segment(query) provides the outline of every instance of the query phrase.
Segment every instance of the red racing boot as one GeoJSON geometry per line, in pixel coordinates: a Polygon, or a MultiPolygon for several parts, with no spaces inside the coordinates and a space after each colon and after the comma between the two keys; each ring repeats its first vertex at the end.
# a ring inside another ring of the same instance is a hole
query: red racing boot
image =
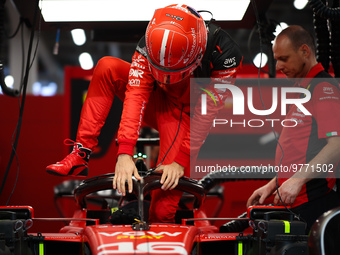
{"type": "Polygon", "coordinates": [[[83,147],[81,143],[77,143],[69,139],[67,139],[63,142],[67,145],[73,145],[73,151],[68,155],[61,161],[46,167],[47,172],[53,175],[61,176],[80,177],[87,177],[89,169],[88,168],[88,162],[91,154],[91,150],[83,147]]]}

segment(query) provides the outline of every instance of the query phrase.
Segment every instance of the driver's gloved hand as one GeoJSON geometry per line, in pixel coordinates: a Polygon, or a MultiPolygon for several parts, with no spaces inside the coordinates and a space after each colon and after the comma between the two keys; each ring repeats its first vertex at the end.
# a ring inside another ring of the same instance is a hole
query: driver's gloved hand
{"type": "Polygon", "coordinates": [[[118,225],[131,224],[136,223],[140,221],[140,217],[137,213],[135,209],[131,208],[127,209],[123,208],[112,213],[109,219],[110,222],[114,225],[118,225]]]}

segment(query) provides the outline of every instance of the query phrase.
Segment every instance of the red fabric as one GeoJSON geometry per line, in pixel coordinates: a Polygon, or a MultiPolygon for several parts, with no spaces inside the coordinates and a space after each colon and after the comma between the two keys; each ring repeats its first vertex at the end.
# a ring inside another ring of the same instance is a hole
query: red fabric
{"type": "MultiPolygon", "coordinates": [[[[92,149],[98,144],[97,138],[105,121],[115,95],[124,101],[121,121],[118,132],[118,154],[132,154],[143,123],[159,131],[160,141],[160,147],[157,165],[162,160],[163,165],[170,164],[175,161],[185,167],[185,175],[190,176],[189,161],[196,158],[200,147],[204,141],[211,126],[212,120],[219,109],[224,106],[219,103],[216,108],[212,99],[207,100],[209,112],[204,118],[194,117],[193,137],[194,143],[190,151],[190,79],[172,85],[157,84],[155,89],[155,81],[150,72],[147,60],[141,53],[143,49],[139,48],[140,52],[136,51],[130,64],[117,58],[109,57],[102,58],[95,69],[85,103],[83,107],[77,135],[77,142],[82,143],[84,147],[92,149]]],[[[151,217],[154,221],[167,219],[177,206],[180,195],[172,197],[174,193],[160,191],[153,194],[161,194],[162,199],[151,204],[150,213],[157,212],[157,216],[151,217]]],[[[206,87],[214,96],[223,99],[224,91],[214,91],[211,86],[206,87]]],[[[215,73],[211,76],[220,80],[226,77],[228,73],[215,73]]],[[[200,111],[200,101],[198,101],[195,111],[200,111]]],[[[232,75],[236,72],[232,71],[232,75]]]]}
{"type": "Polygon", "coordinates": [[[151,193],[151,201],[149,217],[149,222],[161,222],[174,223],[175,221],[175,214],[178,207],[178,204],[182,196],[183,192],[176,190],[169,190],[165,191],[161,190],[153,190],[151,193]]]}
{"type": "MultiPolygon", "coordinates": [[[[296,127],[283,128],[279,141],[282,147],[282,151],[278,145],[276,152],[275,163],[279,165],[283,149],[283,158],[281,165],[289,168],[298,164],[306,164],[311,160],[306,157],[310,157],[310,153],[318,149],[314,147],[312,141],[320,139],[327,138],[327,133],[336,132],[338,137],[340,134],[340,91],[333,86],[326,82],[322,82],[317,85],[313,91],[311,100],[303,105],[312,115],[305,115],[294,105],[290,106],[286,119],[295,119],[298,123],[296,127]],[[312,117],[315,121],[313,123],[312,117]]],[[[331,174],[329,174],[326,182],[313,183],[305,184],[295,201],[293,207],[300,205],[318,197],[322,196],[330,190],[334,186],[335,180],[331,174]]],[[[312,68],[312,69],[300,85],[305,88],[309,86],[311,79],[320,72],[324,70],[321,63],[312,68]]],[[[280,171],[279,175],[279,184],[281,184],[295,173],[291,170],[285,173],[280,171]]],[[[334,165],[334,173],[336,167],[334,165]]]]}
{"type": "Polygon", "coordinates": [[[181,146],[181,147],[174,161],[183,166],[188,167],[190,164],[190,148],[189,151],[187,147],[181,146]]]}
{"type": "Polygon", "coordinates": [[[86,99],[83,106],[77,132],[76,142],[82,143],[83,146],[92,150],[98,143],[97,138],[109,112],[115,95],[116,95],[122,100],[124,100],[126,87],[130,66],[128,62],[112,57],[104,57],[98,61],[98,62],[91,80],[86,99]]]}

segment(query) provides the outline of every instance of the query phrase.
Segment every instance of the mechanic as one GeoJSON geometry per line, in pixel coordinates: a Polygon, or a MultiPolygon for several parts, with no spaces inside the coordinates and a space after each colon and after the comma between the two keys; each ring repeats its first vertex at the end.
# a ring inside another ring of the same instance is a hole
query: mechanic
{"type": "MultiPolygon", "coordinates": [[[[190,77],[210,77],[221,81],[232,83],[242,62],[242,55],[238,46],[227,33],[216,26],[207,26],[198,12],[186,5],[171,5],[164,8],[157,9],[147,27],[145,35],[139,42],[133,55],[131,64],[113,57],[103,57],[96,66],[82,110],[75,143],[72,152],[61,161],[46,167],[46,171],[52,175],[86,177],[88,172],[88,161],[92,150],[97,144],[97,138],[109,112],[115,94],[123,101],[123,111],[117,137],[119,147],[113,182],[113,187],[126,196],[125,183],[128,182],[128,192],[132,192],[132,176],[140,178],[132,157],[134,148],[143,122],[149,126],[159,131],[160,141],[160,147],[157,171],[162,171],[161,183],[163,188],[152,192],[149,218],[150,222],[174,222],[174,217],[182,192],[174,190],[180,177],[184,175],[189,176],[190,159],[196,156],[190,148],[190,77]]],[[[204,116],[197,114],[192,119],[191,135],[196,127],[195,139],[201,141],[195,144],[202,144],[211,126],[212,120],[217,112],[223,105],[215,106],[213,100],[208,98],[207,103],[208,113],[204,116]]],[[[208,84],[205,88],[215,97],[223,97],[226,92],[214,90],[212,84],[208,84]]],[[[199,112],[199,100],[194,110],[199,112]]]]}
{"type": "Polygon", "coordinates": [[[312,115],[305,115],[295,105],[291,105],[286,119],[294,119],[298,122],[296,127],[284,127],[279,138],[279,144],[283,147],[277,146],[275,161],[276,165],[289,166],[301,164],[297,170],[286,173],[278,173],[278,177],[273,179],[267,184],[254,191],[247,202],[247,207],[258,204],[263,204],[268,197],[274,195],[274,204],[282,203],[292,206],[291,210],[302,218],[307,224],[306,234],[308,233],[312,225],[322,213],[340,205],[339,199],[333,188],[336,180],[331,172],[335,172],[336,166],[340,158],[340,94],[339,85],[333,77],[325,72],[321,64],[317,62],[315,54],[315,45],[313,36],[305,29],[294,24],[282,31],[276,38],[273,45],[274,58],[277,60],[276,69],[286,75],[288,79],[296,81],[295,85],[307,89],[311,92],[311,99],[303,105],[312,115]],[[278,181],[278,190],[276,185],[278,181]],[[323,167],[322,171],[318,170],[323,167]],[[282,200],[280,201],[279,194],[282,200]]]}

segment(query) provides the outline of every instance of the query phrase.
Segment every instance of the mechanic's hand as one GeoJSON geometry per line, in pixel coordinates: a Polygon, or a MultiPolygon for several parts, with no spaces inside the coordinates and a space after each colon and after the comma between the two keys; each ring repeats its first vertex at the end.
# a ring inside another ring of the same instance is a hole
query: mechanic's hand
{"type": "Polygon", "coordinates": [[[132,176],[133,175],[134,175],[136,179],[141,180],[141,178],[136,167],[134,162],[132,156],[131,156],[127,154],[120,154],[117,159],[117,161],[115,169],[115,175],[113,179],[113,189],[117,188],[118,192],[123,194],[121,195],[125,196],[126,194],[125,190],[125,186],[126,180],[128,183],[128,192],[131,193],[133,189],[132,176]]]}
{"type": "Polygon", "coordinates": [[[252,195],[249,198],[247,202],[247,208],[250,206],[254,205],[263,204],[265,200],[266,199],[273,194],[273,190],[274,191],[272,186],[271,183],[269,183],[261,187],[254,191],[252,195]]]}
{"type": "MultiPolygon", "coordinates": [[[[289,205],[293,204],[296,198],[300,192],[302,187],[304,183],[302,178],[291,178],[282,183],[278,190],[283,203],[287,205],[289,205]]],[[[278,204],[282,202],[281,201],[276,191],[274,193],[275,197],[274,200],[274,204],[278,204]]]]}
{"type": "Polygon", "coordinates": [[[171,190],[175,188],[178,184],[179,179],[184,175],[184,170],[185,168],[179,164],[175,162],[174,162],[169,165],[162,165],[157,168],[156,171],[163,171],[163,173],[161,177],[160,183],[163,184],[161,188],[164,190],[171,190]]]}

